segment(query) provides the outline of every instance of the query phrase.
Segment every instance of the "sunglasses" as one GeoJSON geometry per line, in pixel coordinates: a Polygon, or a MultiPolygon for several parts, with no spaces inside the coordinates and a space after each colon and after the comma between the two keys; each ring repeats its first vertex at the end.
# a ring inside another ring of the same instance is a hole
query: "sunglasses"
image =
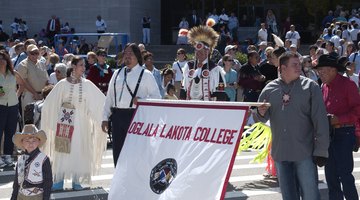
{"type": "Polygon", "coordinates": [[[31,55],[39,55],[39,52],[30,52],[31,55]]]}
{"type": "Polygon", "coordinates": [[[231,59],[230,60],[226,60],[226,61],[233,62],[235,61],[231,59]]]}

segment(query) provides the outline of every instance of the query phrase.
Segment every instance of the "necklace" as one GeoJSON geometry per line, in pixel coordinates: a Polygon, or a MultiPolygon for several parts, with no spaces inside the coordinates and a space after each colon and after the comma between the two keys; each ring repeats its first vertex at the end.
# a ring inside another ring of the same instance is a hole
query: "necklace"
{"type": "Polygon", "coordinates": [[[291,98],[291,92],[295,84],[295,82],[293,82],[289,90],[288,89],[287,93],[283,87],[283,85],[281,85],[282,95],[282,110],[284,110],[284,107],[288,105],[289,105],[291,98]]]}
{"type": "Polygon", "coordinates": [[[67,80],[71,83],[74,84],[80,83],[82,78],[83,77],[78,78],[71,74],[70,77],[69,76],[67,80]]]}
{"type": "Polygon", "coordinates": [[[80,79],[76,79],[74,76],[75,80],[75,81],[79,81],[77,82],[72,82],[71,78],[72,80],[72,76],[71,76],[67,78],[69,79],[68,80],[71,84],[70,88],[70,92],[68,102],[72,104],[72,99],[74,91],[74,87],[76,83],[77,84],[79,83],[79,103],[83,102],[82,101],[83,96],[82,98],[83,89],[82,86],[82,82],[81,78],[82,80],[81,76],[80,79]]]}

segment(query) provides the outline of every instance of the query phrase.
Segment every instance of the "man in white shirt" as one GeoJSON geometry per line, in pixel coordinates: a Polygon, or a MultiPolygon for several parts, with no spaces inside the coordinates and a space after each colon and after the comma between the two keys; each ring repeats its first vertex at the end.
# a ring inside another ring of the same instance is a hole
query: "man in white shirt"
{"type": "Polygon", "coordinates": [[[338,50],[340,45],[341,33],[342,33],[341,30],[336,30],[335,35],[332,36],[330,40],[330,41],[334,43],[334,47],[338,50]]]}
{"type": "Polygon", "coordinates": [[[259,31],[258,32],[258,44],[260,44],[262,42],[267,42],[268,35],[265,23],[261,23],[261,27],[259,31]]]}
{"type": "Polygon", "coordinates": [[[226,13],[225,8],[223,8],[222,11],[222,13],[219,17],[219,23],[222,24],[228,24],[229,20],[229,18],[227,14],[226,13]]]}
{"type": "Polygon", "coordinates": [[[360,31],[359,26],[358,24],[354,24],[353,29],[350,30],[351,40],[352,40],[355,45],[357,41],[357,36],[360,31]]]}
{"type": "Polygon", "coordinates": [[[360,24],[360,20],[359,16],[360,12],[359,14],[356,14],[351,17],[348,21],[348,23],[352,23],[350,22],[355,21],[356,24],[360,24]]]}
{"type": "Polygon", "coordinates": [[[161,99],[160,92],[154,77],[151,72],[141,67],[143,61],[142,60],[140,49],[135,43],[126,45],[123,56],[125,67],[115,71],[110,81],[106,99],[104,106],[102,126],[103,131],[106,132],[109,130],[109,119],[111,122],[111,130],[113,142],[113,156],[115,167],[117,162],[120,152],[124,143],[128,128],[129,128],[131,121],[138,99],[143,99],[147,98],[156,99],[161,99]]]}
{"type": "Polygon", "coordinates": [[[12,38],[13,38],[17,39],[19,35],[18,34],[19,26],[20,26],[18,22],[18,20],[19,19],[15,18],[14,21],[10,26],[12,30],[12,38]]]}
{"type": "Polygon", "coordinates": [[[296,44],[298,49],[300,46],[300,38],[301,38],[299,34],[295,29],[295,26],[293,25],[290,26],[290,31],[287,32],[285,38],[285,39],[289,39],[291,42],[291,44],[296,44]]]}
{"type": "Polygon", "coordinates": [[[210,18],[214,19],[216,25],[217,23],[218,25],[219,19],[219,15],[218,17],[217,12],[215,8],[212,13],[211,12],[211,16],[210,14],[208,18],[210,18]]]}
{"type": "Polygon", "coordinates": [[[105,22],[99,14],[97,17],[96,23],[95,23],[96,25],[97,33],[105,33],[105,32],[107,28],[107,26],[105,22]]]}
{"type": "Polygon", "coordinates": [[[345,65],[346,69],[346,72],[342,75],[346,77],[347,77],[355,83],[358,89],[359,89],[359,75],[353,72],[355,72],[355,63],[351,62],[347,62],[345,65]]]}
{"type": "MultiPolygon", "coordinates": [[[[359,74],[360,70],[360,51],[355,51],[357,52],[353,52],[349,57],[349,61],[351,62],[355,62],[356,67],[354,68],[356,68],[355,71],[356,74],[359,74]]],[[[358,48],[360,48],[360,40],[358,43],[358,48]]]]}
{"type": "Polygon", "coordinates": [[[350,42],[352,42],[350,31],[350,29],[348,29],[348,26],[350,25],[344,24],[341,26],[342,34],[342,39],[346,40],[345,41],[345,43],[350,42]]]}

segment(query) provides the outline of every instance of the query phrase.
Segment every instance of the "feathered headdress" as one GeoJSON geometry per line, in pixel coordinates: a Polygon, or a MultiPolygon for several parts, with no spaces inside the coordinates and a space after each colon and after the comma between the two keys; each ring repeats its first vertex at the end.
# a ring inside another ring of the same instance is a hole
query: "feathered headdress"
{"type": "Polygon", "coordinates": [[[198,26],[191,28],[187,35],[188,39],[188,42],[192,45],[197,49],[206,48],[210,48],[210,53],[216,47],[218,40],[219,36],[217,32],[212,28],[207,26],[201,25],[199,26],[198,26]]]}

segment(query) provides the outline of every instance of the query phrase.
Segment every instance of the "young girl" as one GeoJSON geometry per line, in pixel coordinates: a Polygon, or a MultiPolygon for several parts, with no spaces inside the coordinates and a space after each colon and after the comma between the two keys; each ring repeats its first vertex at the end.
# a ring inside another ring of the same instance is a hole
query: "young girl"
{"type": "Polygon", "coordinates": [[[175,86],[171,84],[170,83],[167,87],[167,92],[165,96],[164,95],[164,99],[174,100],[178,100],[177,96],[175,94],[175,86]]]}
{"type": "Polygon", "coordinates": [[[174,73],[172,69],[170,68],[166,68],[162,71],[161,75],[162,75],[160,91],[160,95],[163,97],[164,97],[166,92],[167,92],[167,88],[170,83],[171,85],[174,77],[174,73]]]}
{"type": "Polygon", "coordinates": [[[21,199],[22,200],[46,200],[50,199],[50,196],[52,184],[52,172],[49,158],[43,153],[39,149],[45,142],[47,138],[46,137],[45,132],[41,130],[39,131],[34,124],[28,124],[24,126],[22,133],[19,132],[14,135],[13,140],[14,144],[18,147],[25,151],[25,153],[19,157],[16,169],[15,179],[13,185],[13,191],[12,195],[11,200],[21,199]]]}

